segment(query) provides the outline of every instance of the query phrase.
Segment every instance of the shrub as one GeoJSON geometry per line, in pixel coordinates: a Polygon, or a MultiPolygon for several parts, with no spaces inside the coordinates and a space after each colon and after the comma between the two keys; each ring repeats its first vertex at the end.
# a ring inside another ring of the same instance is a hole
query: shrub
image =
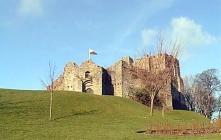
{"type": "MultiPolygon", "coordinates": [[[[136,88],[138,89],[133,88],[135,89],[130,89],[129,96],[130,98],[147,106],[150,106],[151,99],[149,94],[147,93],[145,93],[145,91],[141,89],[136,88]]],[[[162,107],[162,106],[159,96],[156,96],[154,100],[154,106],[157,107],[162,107]]]]}
{"type": "Polygon", "coordinates": [[[219,127],[221,127],[221,118],[220,118],[216,121],[216,125],[219,127]]]}

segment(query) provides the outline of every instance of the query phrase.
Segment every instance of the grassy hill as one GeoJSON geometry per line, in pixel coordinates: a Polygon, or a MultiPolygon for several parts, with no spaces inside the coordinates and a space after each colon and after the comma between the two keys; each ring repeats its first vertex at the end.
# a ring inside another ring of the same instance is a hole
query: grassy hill
{"type": "Polygon", "coordinates": [[[180,137],[176,136],[147,136],[136,132],[144,130],[148,127],[159,125],[166,122],[171,124],[178,125],[195,122],[208,122],[208,120],[198,114],[187,111],[180,111],[178,110],[167,112],[165,118],[161,118],[161,111],[155,111],[153,117],[148,116],[149,112],[149,109],[141,104],[128,99],[110,96],[99,96],[73,92],[57,92],[54,96],[53,116],[54,120],[49,122],[49,95],[44,92],[46,91],[33,91],[11,90],[0,89],[0,139],[72,139],[109,140],[118,139],[116,140],[125,139],[123,140],[132,139],[169,139],[167,138],[176,139],[176,138],[183,139],[219,139],[221,135],[215,134],[216,135],[196,136],[198,137],[190,136],[184,136],[180,137]]]}

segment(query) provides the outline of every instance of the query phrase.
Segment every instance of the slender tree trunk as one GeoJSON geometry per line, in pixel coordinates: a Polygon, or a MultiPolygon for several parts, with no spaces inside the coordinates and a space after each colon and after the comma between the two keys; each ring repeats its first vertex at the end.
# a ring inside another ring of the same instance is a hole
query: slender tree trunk
{"type": "Polygon", "coordinates": [[[220,120],[221,117],[221,109],[219,109],[219,115],[218,116],[220,120]]]}
{"type": "Polygon", "coordinates": [[[151,95],[151,109],[150,107],[151,111],[150,109],[150,115],[153,116],[153,109],[154,101],[154,97],[155,96],[151,95]]]}
{"type": "Polygon", "coordinates": [[[165,115],[165,105],[163,103],[162,110],[162,117],[166,116],[165,115]]]}
{"type": "Polygon", "coordinates": [[[52,120],[52,110],[53,98],[53,92],[50,92],[50,116],[49,120],[52,120]]]}
{"type": "Polygon", "coordinates": [[[209,93],[208,100],[208,104],[206,112],[206,118],[211,119],[211,114],[210,116],[211,112],[211,93],[209,93]]]}
{"type": "Polygon", "coordinates": [[[166,99],[165,94],[162,94],[162,98],[161,96],[162,100],[161,98],[162,106],[162,117],[166,116],[165,115],[165,108],[166,104],[165,106],[166,102],[166,99]]]}

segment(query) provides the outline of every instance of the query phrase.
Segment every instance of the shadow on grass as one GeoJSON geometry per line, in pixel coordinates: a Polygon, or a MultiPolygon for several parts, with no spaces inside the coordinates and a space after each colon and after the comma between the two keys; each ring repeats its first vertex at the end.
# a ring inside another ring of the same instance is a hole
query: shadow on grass
{"type": "Polygon", "coordinates": [[[144,130],[139,130],[141,131],[136,131],[136,133],[143,133],[147,131],[144,130]]]}
{"type": "Polygon", "coordinates": [[[98,111],[96,110],[90,110],[90,111],[76,112],[73,113],[68,115],[63,116],[56,118],[52,119],[54,120],[58,120],[67,118],[75,116],[85,115],[89,115],[94,114],[98,111]]]}
{"type": "MultiPolygon", "coordinates": [[[[19,101],[15,102],[5,101],[0,102],[0,109],[11,108],[15,108],[13,107],[20,106],[22,104],[26,104],[36,102],[36,100],[28,100],[24,101],[19,101]]],[[[39,100],[38,101],[39,103],[39,100]]]]}

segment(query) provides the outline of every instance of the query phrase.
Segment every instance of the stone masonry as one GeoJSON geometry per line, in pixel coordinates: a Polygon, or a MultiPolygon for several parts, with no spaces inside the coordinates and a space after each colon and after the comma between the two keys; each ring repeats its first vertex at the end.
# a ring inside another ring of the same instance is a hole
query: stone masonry
{"type": "MultiPolygon", "coordinates": [[[[77,91],[81,92],[90,93],[98,95],[112,95],[122,97],[126,97],[127,99],[129,93],[128,88],[129,90],[127,81],[130,76],[129,74],[130,66],[141,68],[152,72],[156,72],[164,69],[169,68],[172,74],[171,81],[167,86],[166,101],[167,108],[185,109],[184,100],[182,93],[184,88],[182,77],[181,79],[180,72],[179,61],[171,55],[164,54],[162,55],[150,56],[146,56],[142,58],[134,60],[128,56],[123,58],[108,68],[106,69],[102,67],[96,65],[92,60],[88,60],[83,63],[79,66],[74,63],[69,63],[65,66],[63,74],[60,75],[57,80],[54,81],[55,90],[77,91]]],[[[139,81],[131,81],[135,84],[139,81]]]]}

